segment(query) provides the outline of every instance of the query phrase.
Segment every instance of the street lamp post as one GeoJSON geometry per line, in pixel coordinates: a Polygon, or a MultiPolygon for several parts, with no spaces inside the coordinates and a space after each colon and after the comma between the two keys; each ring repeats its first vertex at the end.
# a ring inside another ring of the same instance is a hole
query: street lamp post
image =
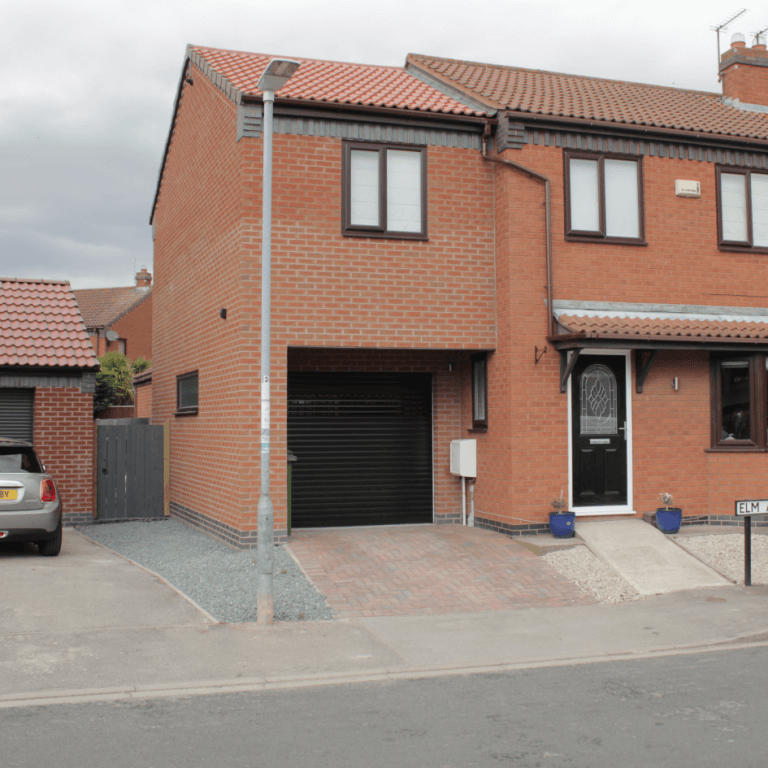
{"type": "Polygon", "coordinates": [[[274,611],[273,588],[274,560],[274,512],[270,492],[270,393],[271,293],[272,171],[273,109],[275,91],[281,89],[299,67],[299,62],[286,59],[272,59],[258,82],[258,87],[263,93],[263,185],[261,305],[261,440],[260,495],[257,510],[257,560],[258,576],[257,599],[257,624],[272,624],[274,611]]]}

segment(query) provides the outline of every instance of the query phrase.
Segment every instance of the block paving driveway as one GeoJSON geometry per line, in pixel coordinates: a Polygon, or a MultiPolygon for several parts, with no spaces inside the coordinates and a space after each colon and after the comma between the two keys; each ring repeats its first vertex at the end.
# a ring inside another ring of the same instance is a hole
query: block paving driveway
{"type": "Polygon", "coordinates": [[[538,557],[506,536],[485,530],[454,525],[414,525],[406,526],[322,529],[294,529],[289,539],[289,548],[318,589],[341,618],[429,614],[583,605],[596,602],[538,557]]]}

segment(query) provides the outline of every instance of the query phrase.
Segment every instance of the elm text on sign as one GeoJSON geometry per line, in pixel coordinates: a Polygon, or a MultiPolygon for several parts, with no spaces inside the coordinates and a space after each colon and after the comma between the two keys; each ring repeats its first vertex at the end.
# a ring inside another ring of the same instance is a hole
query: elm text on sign
{"type": "Polygon", "coordinates": [[[736,501],[735,515],[768,514],[768,500],[740,500],[742,501],[736,501]]]}

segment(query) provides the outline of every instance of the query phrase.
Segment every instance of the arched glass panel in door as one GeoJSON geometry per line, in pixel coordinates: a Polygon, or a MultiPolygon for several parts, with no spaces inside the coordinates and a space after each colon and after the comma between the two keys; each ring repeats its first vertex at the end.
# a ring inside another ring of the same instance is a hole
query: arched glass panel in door
{"type": "Polygon", "coordinates": [[[593,364],[584,370],[580,380],[580,431],[582,435],[588,434],[599,435],[617,435],[617,388],[615,375],[609,368],[601,364],[593,364]]]}

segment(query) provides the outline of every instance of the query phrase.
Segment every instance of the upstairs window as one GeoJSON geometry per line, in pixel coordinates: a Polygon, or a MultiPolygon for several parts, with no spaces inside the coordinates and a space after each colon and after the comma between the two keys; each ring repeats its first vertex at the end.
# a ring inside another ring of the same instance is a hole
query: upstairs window
{"type": "Polygon", "coordinates": [[[768,251],[768,174],[744,169],[722,168],[718,167],[716,171],[717,183],[719,245],[725,249],[739,249],[748,248],[757,250],[768,251]]]}
{"type": "Polygon", "coordinates": [[[630,244],[644,244],[642,164],[640,159],[630,159],[620,156],[571,151],[564,153],[565,163],[565,228],[566,238],[572,240],[606,241],[630,244]]]}
{"type": "Polygon", "coordinates": [[[427,239],[426,200],[426,148],[413,148],[400,145],[376,144],[364,142],[345,142],[343,146],[343,234],[360,236],[408,239],[427,239]]]}

